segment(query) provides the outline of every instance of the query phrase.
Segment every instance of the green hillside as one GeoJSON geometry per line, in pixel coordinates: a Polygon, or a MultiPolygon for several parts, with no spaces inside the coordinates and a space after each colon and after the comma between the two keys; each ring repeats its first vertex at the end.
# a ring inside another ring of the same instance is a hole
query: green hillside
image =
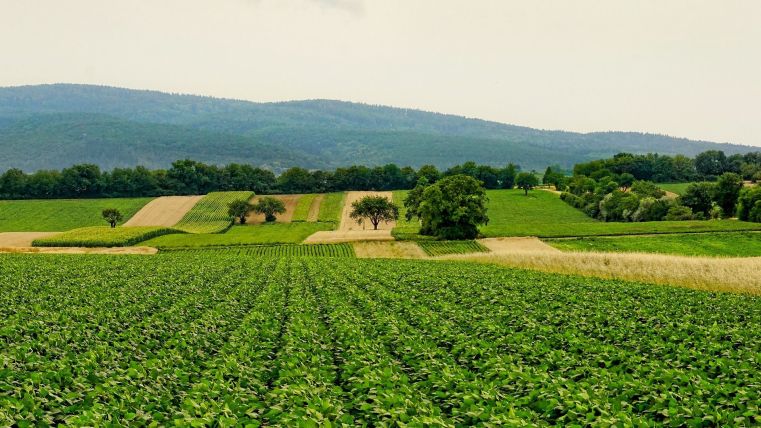
{"type": "Polygon", "coordinates": [[[423,111],[326,100],[261,103],[97,86],[61,84],[0,88],[0,171],[16,166],[28,170],[56,168],[82,162],[93,162],[105,167],[143,165],[150,167],[164,167],[174,160],[186,157],[209,163],[244,162],[277,170],[297,165],[312,168],[327,168],[359,163],[371,166],[392,162],[403,165],[418,166],[429,163],[445,168],[468,159],[493,166],[514,162],[529,170],[555,163],[567,168],[578,162],[610,156],[621,151],[637,153],[652,152],[693,155],[709,149],[722,149],[728,154],[752,151],[750,147],[688,140],[650,134],[611,132],[583,134],[559,131],[549,131],[423,111]]]}

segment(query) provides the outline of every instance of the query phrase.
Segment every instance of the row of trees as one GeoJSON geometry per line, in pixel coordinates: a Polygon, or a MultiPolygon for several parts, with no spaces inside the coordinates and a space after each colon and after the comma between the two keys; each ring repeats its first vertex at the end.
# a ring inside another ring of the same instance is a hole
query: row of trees
{"type": "Polygon", "coordinates": [[[429,164],[418,169],[390,164],[378,167],[353,166],[332,171],[311,171],[297,167],[286,170],[279,176],[268,170],[249,165],[231,164],[224,166],[209,165],[191,160],[174,161],[169,169],[151,170],[141,166],[133,168],[117,168],[110,171],[102,171],[97,165],[81,164],[60,170],[44,170],[29,174],[17,169],[6,170],[0,177],[0,199],[123,197],[204,194],[212,191],[251,190],[259,194],[296,193],[318,193],[351,190],[386,190],[411,189],[422,179],[431,184],[446,176],[466,175],[481,181],[487,189],[514,188],[521,167],[512,164],[499,168],[467,162],[442,171],[429,164]]]}
{"type": "Polygon", "coordinates": [[[756,152],[727,156],[721,151],[711,150],[699,154],[693,159],[682,155],[668,156],[655,154],[637,155],[626,153],[619,153],[612,158],[580,163],[574,166],[573,175],[583,175],[597,180],[606,176],[630,174],[637,180],[645,180],[657,182],[687,182],[699,180],[715,181],[718,177],[725,173],[732,173],[740,175],[745,180],[757,181],[761,179],[761,152],[756,152]]]}
{"type": "MultiPolygon", "coordinates": [[[[713,183],[704,182],[691,184],[682,196],[675,198],[667,198],[665,192],[652,182],[641,180],[630,181],[631,175],[624,173],[625,177],[615,175],[602,177],[596,180],[585,176],[575,176],[567,181],[561,199],[591,216],[606,221],[635,221],[686,220],[731,217],[738,213],[737,207],[743,193],[743,180],[739,175],[732,173],[724,173],[713,183]]],[[[748,220],[751,216],[750,212],[755,208],[756,201],[755,196],[751,196],[740,204],[747,213],[743,219],[748,220]]],[[[756,196],[757,190],[747,189],[751,194],[756,196]]],[[[761,204],[759,204],[759,213],[761,216],[761,204]]]]}

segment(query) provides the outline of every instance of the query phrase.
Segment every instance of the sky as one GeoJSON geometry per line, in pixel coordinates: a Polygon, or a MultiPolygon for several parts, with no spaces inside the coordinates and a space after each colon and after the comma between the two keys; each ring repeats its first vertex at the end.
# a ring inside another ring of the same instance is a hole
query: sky
{"type": "Polygon", "coordinates": [[[761,0],[745,0],[209,0],[0,0],[0,86],[63,82],[97,84],[260,101],[325,98],[436,111],[544,129],[559,129],[582,132],[616,130],[650,132],[704,140],[761,146],[761,0]]]}

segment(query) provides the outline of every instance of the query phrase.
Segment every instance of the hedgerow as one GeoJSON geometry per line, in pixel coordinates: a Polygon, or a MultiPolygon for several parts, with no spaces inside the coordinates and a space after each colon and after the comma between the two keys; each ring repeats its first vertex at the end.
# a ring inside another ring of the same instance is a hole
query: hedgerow
{"type": "Polygon", "coordinates": [[[760,424],[761,342],[761,298],[541,273],[451,262],[259,257],[205,253],[168,253],[151,257],[57,256],[8,255],[1,258],[0,326],[0,425],[272,426],[752,426],[760,424]]]}

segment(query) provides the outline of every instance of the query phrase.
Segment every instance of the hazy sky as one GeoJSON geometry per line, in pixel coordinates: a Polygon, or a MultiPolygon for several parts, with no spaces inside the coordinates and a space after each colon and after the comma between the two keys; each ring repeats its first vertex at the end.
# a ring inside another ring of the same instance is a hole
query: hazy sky
{"type": "Polygon", "coordinates": [[[0,0],[0,86],[61,82],[90,83],[264,101],[325,98],[417,108],[542,128],[583,131],[606,130],[631,130],[761,146],[761,0],[469,0],[0,0]]]}

